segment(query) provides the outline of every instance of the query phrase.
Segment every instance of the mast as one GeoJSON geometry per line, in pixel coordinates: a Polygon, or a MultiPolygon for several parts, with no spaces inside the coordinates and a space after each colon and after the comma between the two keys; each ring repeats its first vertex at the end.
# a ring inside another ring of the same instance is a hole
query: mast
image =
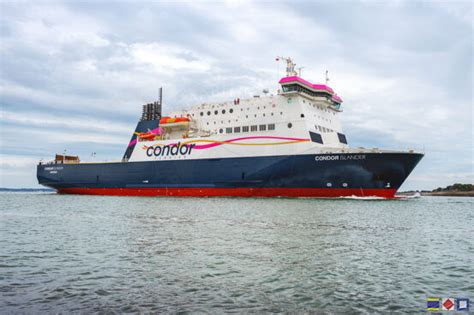
{"type": "Polygon", "coordinates": [[[296,65],[290,57],[286,57],[288,58],[278,56],[276,59],[276,61],[280,61],[280,59],[285,60],[287,64],[286,70],[287,76],[288,77],[292,76],[296,76],[299,74],[295,71],[295,67],[296,65]]]}

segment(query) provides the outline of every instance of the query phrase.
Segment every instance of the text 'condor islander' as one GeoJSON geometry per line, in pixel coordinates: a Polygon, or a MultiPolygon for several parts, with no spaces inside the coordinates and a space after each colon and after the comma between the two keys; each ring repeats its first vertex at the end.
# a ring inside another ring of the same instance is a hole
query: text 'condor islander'
{"type": "Polygon", "coordinates": [[[117,162],[81,162],[78,157],[56,155],[55,162],[41,163],[37,166],[37,177],[40,184],[56,189],[59,193],[76,194],[143,196],[181,196],[314,197],[369,196],[393,198],[398,189],[423,156],[421,153],[358,148],[354,149],[349,148],[339,120],[342,100],[327,84],[313,84],[297,75],[294,64],[290,58],[283,58],[287,63],[287,76],[278,81],[282,88],[274,95],[268,95],[268,91],[264,90],[264,95],[242,100],[238,98],[226,103],[206,103],[161,117],[162,98],[160,89],[160,100],[143,106],[142,116],[128,145],[122,160],[117,162]]]}

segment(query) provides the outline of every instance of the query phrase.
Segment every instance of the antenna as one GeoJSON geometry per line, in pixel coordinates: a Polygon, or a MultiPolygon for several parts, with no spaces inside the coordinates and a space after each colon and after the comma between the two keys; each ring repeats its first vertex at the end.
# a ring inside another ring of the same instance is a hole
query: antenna
{"type": "Polygon", "coordinates": [[[298,70],[298,76],[301,77],[302,69],[306,68],[304,67],[299,67],[298,70]]]}
{"type": "Polygon", "coordinates": [[[276,61],[280,61],[280,59],[285,60],[287,64],[286,70],[287,74],[287,77],[292,76],[296,76],[298,75],[296,71],[295,72],[295,67],[296,65],[290,57],[287,58],[278,56],[276,57],[276,61]]]}
{"type": "Polygon", "coordinates": [[[330,79],[329,78],[328,74],[328,70],[326,70],[325,75],[325,84],[327,85],[330,79]]]}
{"type": "Polygon", "coordinates": [[[159,102],[161,106],[162,104],[162,97],[163,89],[161,86],[159,89],[159,102]]]}

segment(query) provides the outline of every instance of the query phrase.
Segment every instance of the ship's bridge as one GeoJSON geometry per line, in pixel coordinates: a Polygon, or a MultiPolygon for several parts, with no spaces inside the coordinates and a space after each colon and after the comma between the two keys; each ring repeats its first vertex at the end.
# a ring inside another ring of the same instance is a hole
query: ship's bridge
{"type": "Polygon", "coordinates": [[[322,84],[314,84],[297,76],[288,76],[283,78],[278,82],[282,85],[283,94],[302,93],[309,97],[316,98],[323,98],[330,102],[332,107],[338,110],[343,102],[341,98],[334,92],[332,88],[326,85],[322,84]]]}

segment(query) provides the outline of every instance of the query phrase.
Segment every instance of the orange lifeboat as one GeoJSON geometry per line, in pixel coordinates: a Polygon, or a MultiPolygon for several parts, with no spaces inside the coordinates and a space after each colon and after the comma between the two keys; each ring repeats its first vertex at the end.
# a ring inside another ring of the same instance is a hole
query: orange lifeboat
{"type": "Polygon", "coordinates": [[[139,133],[138,136],[141,140],[146,140],[150,141],[155,139],[156,135],[156,134],[149,132],[145,132],[147,133],[139,133]]]}
{"type": "Polygon", "coordinates": [[[174,123],[186,123],[190,121],[190,119],[186,117],[170,118],[172,117],[164,117],[160,119],[160,125],[164,125],[174,123]]]}

